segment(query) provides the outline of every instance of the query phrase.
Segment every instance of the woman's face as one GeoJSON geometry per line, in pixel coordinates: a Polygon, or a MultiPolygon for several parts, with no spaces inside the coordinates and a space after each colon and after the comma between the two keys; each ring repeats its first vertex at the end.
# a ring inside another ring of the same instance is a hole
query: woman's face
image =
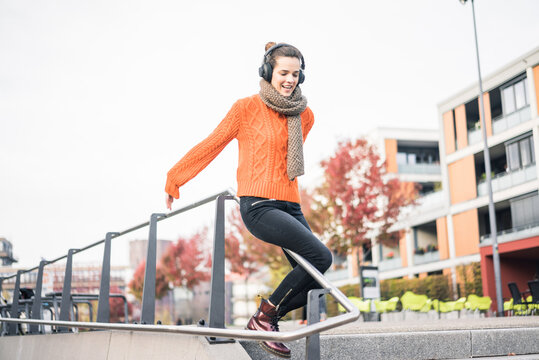
{"type": "Polygon", "coordinates": [[[275,59],[276,63],[273,70],[271,84],[281,95],[286,96],[290,96],[294,90],[298,83],[299,76],[300,70],[300,60],[295,57],[288,57],[280,56],[275,59]]]}

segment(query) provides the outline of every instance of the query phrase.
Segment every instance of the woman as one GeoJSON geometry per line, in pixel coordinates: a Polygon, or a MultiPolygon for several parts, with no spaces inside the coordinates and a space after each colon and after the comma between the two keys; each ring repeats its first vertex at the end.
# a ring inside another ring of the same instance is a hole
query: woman
{"type": "MultiPolygon", "coordinates": [[[[299,86],[304,80],[304,59],[298,49],[288,44],[268,43],[259,73],[261,77],[259,94],[238,100],[212,134],[188,152],[168,173],[166,187],[166,205],[170,210],[174,198],[179,198],[179,187],[194,177],[212,161],[232,139],[238,139],[239,159],[237,177],[241,216],[248,230],[256,237],[264,241],[290,250],[302,256],[323,273],[328,269],[332,261],[331,252],[312,233],[301,211],[297,176],[303,175],[303,143],[314,122],[314,117],[299,86]]],[[[278,331],[277,321],[288,312],[306,304],[308,291],[319,286],[286,252],[284,252],[293,269],[284,279],[268,299],[263,299],[259,308],[248,323],[247,328],[253,330],[278,331]]],[[[261,346],[266,350],[281,357],[290,357],[290,350],[284,343],[262,342],[261,346]]]]}

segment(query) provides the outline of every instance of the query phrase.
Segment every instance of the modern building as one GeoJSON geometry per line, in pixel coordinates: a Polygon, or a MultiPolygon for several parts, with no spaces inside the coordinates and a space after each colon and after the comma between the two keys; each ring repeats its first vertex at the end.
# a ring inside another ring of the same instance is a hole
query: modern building
{"type": "MultiPolygon", "coordinates": [[[[527,289],[527,281],[537,276],[539,257],[539,186],[536,159],[539,152],[538,114],[539,78],[539,48],[537,48],[483,79],[486,130],[488,146],[491,160],[493,197],[495,205],[499,248],[503,297],[510,298],[507,282],[516,282],[522,290],[527,289]]],[[[478,86],[474,85],[456,94],[438,105],[440,117],[439,122],[441,131],[440,150],[442,167],[443,187],[447,189],[445,202],[449,205],[448,215],[438,219],[441,238],[437,239],[447,247],[446,259],[452,261],[463,258],[478,257],[481,261],[483,292],[494,300],[493,309],[496,308],[495,286],[492,253],[491,230],[489,224],[488,199],[480,119],[478,86]]]]}
{"type": "Polygon", "coordinates": [[[0,266],[10,266],[17,261],[13,254],[13,248],[11,242],[6,239],[7,238],[0,237],[0,266]]]}
{"type": "Polygon", "coordinates": [[[443,264],[439,264],[440,256],[440,250],[436,240],[437,234],[437,219],[447,213],[447,208],[444,203],[444,195],[442,183],[442,176],[438,142],[440,133],[436,130],[406,129],[394,128],[396,129],[377,129],[370,134],[371,142],[375,143],[386,163],[388,172],[398,177],[401,182],[417,184],[418,195],[417,204],[404,211],[405,215],[393,230],[398,231],[400,239],[393,244],[378,244],[375,239],[371,245],[372,263],[378,266],[381,279],[401,277],[410,277],[438,273],[443,270],[443,264]]]}
{"type": "MultiPolygon", "coordinates": [[[[439,131],[409,129],[377,129],[370,134],[371,141],[377,144],[389,171],[403,181],[419,183],[421,187],[418,203],[394,228],[401,235],[397,244],[382,246],[373,240],[370,256],[364,259],[379,267],[381,279],[405,277],[423,277],[432,274],[450,274],[455,288],[459,280],[456,267],[481,262],[483,293],[493,299],[492,309],[497,309],[492,254],[491,230],[489,224],[488,199],[479,106],[479,86],[474,85],[457,93],[439,104],[439,131]]],[[[539,276],[539,170],[536,166],[536,159],[539,154],[539,47],[483,79],[487,142],[491,159],[493,198],[495,202],[503,297],[510,298],[507,282],[515,282],[523,290],[527,288],[527,281],[539,276]]],[[[348,271],[335,272],[329,275],[337,283],[353,283],[357,273],[353,261],[349,261],[348,271]]]]}

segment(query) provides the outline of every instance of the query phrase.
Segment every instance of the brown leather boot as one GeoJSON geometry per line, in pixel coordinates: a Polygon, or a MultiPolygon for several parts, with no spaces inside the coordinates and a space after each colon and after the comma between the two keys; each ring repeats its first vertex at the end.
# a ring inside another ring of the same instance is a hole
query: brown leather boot
{"type": "MultiPolygon", "coordinates": [[[[247,325],[247,329],[253,330],[272,331],[279,331],[277,323],[279,318],[277,314],[276,307],[272,305],[266,300],[262,298],[259,308],[256,313],[252,316],[247,325]]],[[[259,343],[263,349],[275,355],[285,358],[290,358],[291,352],[289,348],[285,344],[276,342],[263,341],[259,343]]]]}

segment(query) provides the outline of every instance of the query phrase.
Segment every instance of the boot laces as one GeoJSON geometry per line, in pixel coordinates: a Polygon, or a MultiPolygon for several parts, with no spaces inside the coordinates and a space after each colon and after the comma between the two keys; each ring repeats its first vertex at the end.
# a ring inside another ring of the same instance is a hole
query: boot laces
{"type": "Polygon", "coordinates": [[[279,331],[279,327],[278,325],[279,317],[275,316],[273,316],[270,322],[272,331],[280,332],[279,331]]]}

